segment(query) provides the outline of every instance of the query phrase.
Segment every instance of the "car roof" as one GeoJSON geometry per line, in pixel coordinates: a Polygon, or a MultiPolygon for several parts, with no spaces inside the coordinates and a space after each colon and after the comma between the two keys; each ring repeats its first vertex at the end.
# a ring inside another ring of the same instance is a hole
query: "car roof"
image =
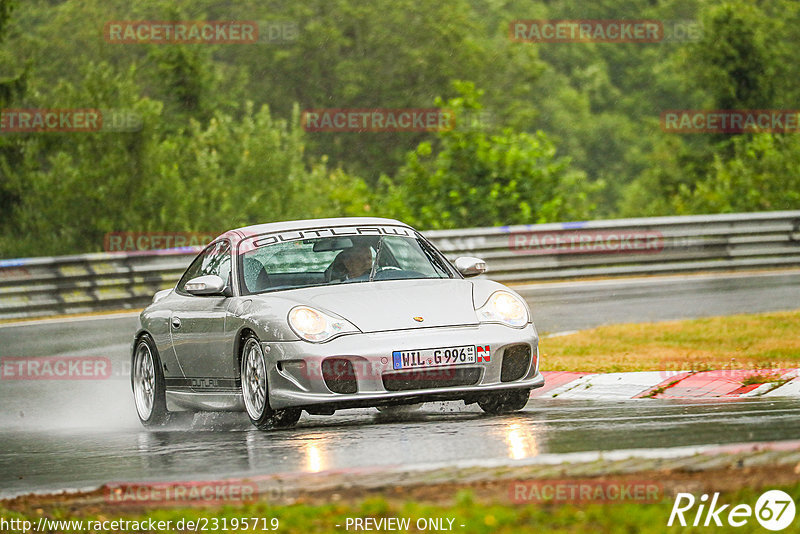
{"type": "Polygon", "coordinates": [[[238,228],[225,233],[222,235],[238,234],[239,239],[251,236],[274,232],[297,230],[324,227],[350,226],[357,225],[389,225],[402,226],[406,228],[411,228],[409,225],[394,219],[375,217],[341,217],[339,218],[305,219],[306,220],[285,221],[266,223],[238,228]]]}

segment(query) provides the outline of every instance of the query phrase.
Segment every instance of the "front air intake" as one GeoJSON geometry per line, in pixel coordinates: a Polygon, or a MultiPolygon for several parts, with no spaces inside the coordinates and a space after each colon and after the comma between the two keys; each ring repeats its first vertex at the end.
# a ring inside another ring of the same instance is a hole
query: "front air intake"
{"type": "Polygon", "coordinates": [[[383,387],[388,391],[404,391],[473,385],[481,378],[481,368],[434,368],[382,374],[383,387]]]}
{"type": "Polygon", "coordinates": [[[322,376],[328,389],[334,393],[345,394],[352,394],[358,391],[356,376],[352,362],[343,358],[327,358],[322,363],[322,376]]]}
{"type": "Polygon", "coordinates": [[[501,382],[508,382],[517,380],[525,376],[531,365],[531,350],[530,345],[524,344],[509,346],[504,350],[502,359],[501,378],[501,382]]]}

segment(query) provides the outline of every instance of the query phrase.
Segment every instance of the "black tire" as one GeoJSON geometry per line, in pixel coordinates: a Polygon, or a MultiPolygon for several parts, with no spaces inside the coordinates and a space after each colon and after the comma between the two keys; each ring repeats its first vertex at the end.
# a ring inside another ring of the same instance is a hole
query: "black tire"
{"type": "Polygon", "coordinates": [[[165,425],[169,420],[170,414],[166,408],[165,381],[159,355],[152,338],[148,335],[143,335],[138,339],[133,355],[131,371],[131,381],[137,414],[143,426],[148,427],[159,427],[165,425]]]}
{"type": "Polygon", "coordinates": [[[530,389],[522,389],[520,390],[512,390],[505,392],[496,393],[490,396],[483,397],[477,401],[479,406],[484,412],[495,415],[499,414],[515,412],[521,410],[526,406],[530,396],[530,389]]]}
{"type": "Polygon", "coordinates": [[[267,363],[260,343],[257,337],[252,334],[245,339],[242,348],[240,370],[242,393],[246,411],[252,424],[261,430],[292,427],[299,419],[303,410],[292,408],[274,410],[269,406],[269,389],[267,379],[267,363]]]}

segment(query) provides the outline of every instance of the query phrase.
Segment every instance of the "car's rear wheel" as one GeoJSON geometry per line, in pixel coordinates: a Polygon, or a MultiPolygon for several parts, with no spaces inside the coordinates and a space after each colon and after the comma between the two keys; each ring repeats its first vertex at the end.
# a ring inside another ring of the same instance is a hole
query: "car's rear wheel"
{"type": "Polygon", "coordinates": [[[522,389],[520,390],[512,390],[498,393],[479,399],[478,404],[483,411],[490,414],[498,414],[514,412],[523,409],[526,405],[530,396],[530,389],[522,389]]]}
{"type": "Polygon", "coordinates": [[[247,413],[253,425],[262,430],[289,427],[294,425],[300,418],[301,410],[292,408],[274,410],[269,406],[267,372],[267,365],[263,350],[257,337],[250,335],[246,340],[243,346],[241,365],[241,385],[244,402],[247,413]]]}
{"type": "Polygon", "coordinates": [[[133,361],[131,377],[135,403],[138,415],[142,424],[147,427],[160,426],[166,424],[169,419],[169,413],[166,407],[165,382],[160,360],[155,344],[148,335],[144,335],[137,342],[133,361]]]}

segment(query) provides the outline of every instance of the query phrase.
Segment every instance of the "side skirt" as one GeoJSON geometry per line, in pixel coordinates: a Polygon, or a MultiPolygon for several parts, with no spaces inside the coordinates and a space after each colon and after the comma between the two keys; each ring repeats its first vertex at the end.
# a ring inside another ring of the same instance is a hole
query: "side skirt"
{"type": "Polygon", "coordinates": [[[224,392],[220,391],[210,392],[177,391],[167,389],[166,394],[167,409],[170,411],[184,411],[188,410],[197,411],[223,411],[240,412],[245,411],[244,403],[241,393],[233,391],[224,392]]]}

